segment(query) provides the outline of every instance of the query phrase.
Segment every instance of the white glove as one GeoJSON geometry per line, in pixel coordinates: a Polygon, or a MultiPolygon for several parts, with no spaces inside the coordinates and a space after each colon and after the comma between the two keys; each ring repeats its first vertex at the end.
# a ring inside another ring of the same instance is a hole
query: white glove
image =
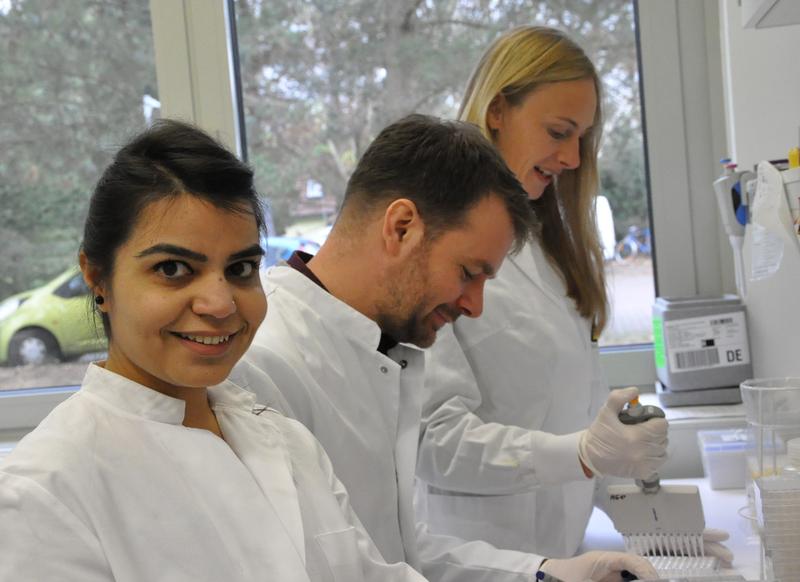
{"type": "Polygon", "coordinates": [[[596,475],[611,475],[639,479],[649,479],[667,458],[667,423],[665,419],[655,418],[633,425],[625,425],[617,417],[627,402],[638,396],[638,389],[633,387],[623,389],[613,390],[594,421],[581,437],[579,445],[579,458],[596,475]]]}
{"type": "Polygon", "coordinates": [[[728,532],[720,529],[707,528],[702,532],[703,548],[705,556],[717,557],[720,561],[721,568],[728,568],[732,567],[733,558],[733,554],[726,546],[721,543],[730,537],[728,532]]]}
{"type": "Polygon", "coordinates": [[[583,582],[589,580],[593,582],[618,582],[622,581],[621,571],[626,570],[642,580],[659,578],[657,572],[646,558],[620,552],[591,551],[568,559],[547,559],[539,569],[544,572],[566,582],[583,582]]]}

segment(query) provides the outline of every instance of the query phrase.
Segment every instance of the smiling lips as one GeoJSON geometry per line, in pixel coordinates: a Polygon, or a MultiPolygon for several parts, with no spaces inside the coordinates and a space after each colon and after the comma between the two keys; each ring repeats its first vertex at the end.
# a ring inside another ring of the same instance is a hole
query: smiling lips
{"type": "Polygon", "coordinates": [[[189,334],[177,332],[171,332],[173,336],[178,337],[182,344],[197,354],[204,356],[219,356],[225,354],[228,350],[231,344],[231,339],[240,332],[236,331],[231,333],[226,333],[219,335],[195,334],[189,334]]]}
{"type": "Polygon", "coordinates": [[[229,341],[230,337],[235,334],[231,334],[216,336],[209,336],[195,335],[183,334],[177,333],[181,338],[193,341],[199,343],[207,345],[215,345],[229,341]]]}
{"type": "Polygon", "coordinates": [[[539,178],[544,181],[548,183],[552,182],[553,178],[558,175],[545,169],[538,166],[534,166],[533,168],[539,178]]]}
{"type": "Polygon", "coordinates": [[[437,330],[444,326],[445,324],[449,323],[453,323],[459,314],[453,314],[448,311],[445,307],[441,306],[434,309],[432,313],[434,316],[434,328],[437,330]]]}

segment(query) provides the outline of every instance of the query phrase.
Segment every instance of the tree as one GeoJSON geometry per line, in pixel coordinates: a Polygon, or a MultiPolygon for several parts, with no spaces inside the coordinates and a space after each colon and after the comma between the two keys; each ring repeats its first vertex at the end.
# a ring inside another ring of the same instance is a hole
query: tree
{"type": "MultiPolygon", "coordinates": [[[[323,184],[324,190],[340,198],[347,179],[361,153],[383,125],[414,111],[454,117],[469,74],[490,41],[503,31],[525,22],[555,26],[571,33],[591,55],[606,83],[606,134],[638,126],[638,81],[632,5],[628,0],[595,1],[583,0],[526,1],[452,0],[276,0],[239,0],[236,7],[249,151],[257,173],[259,189],[271,202],[279,232],[292,220],[291,209],[300,192],[299,186],[309,177],[323,184]]],[[[608,183],[617,199],[630,195],[641,197],[644,190],[634,190],[637,178],[627,175],[632,167],[641,172],[642,166],[616,164],[603,171],[604,189],[608,183]]],[[[633,149],[614,150],[623,143],[614,138],[606,143],[604,160],[634,153],[633,149]]]]}
{"type": "MultiPolygon", "coordinates": [[[[321,183],[326,193],[340,199],[347,179],[361,153],[382,127],[405,114],[416,111],[454,117],[470,72],[493,37],[522,22],[549,25],[567,30],[586,48],[606,82],[606,136],[601,165],[602,187],[622,221],[645,223],[644,183],[632,3],[628,0],[237,0],[236,7],[249,159],[255,170],[258,189],[269,200],[278,233],[294,220],[292,214],[305,183],[310,179],[321,183]]],[[[157,93],[148,0],[9,0],[0,6],[0,142],[4,155],[0,160],[0,298],[43,282],[75,261],[87,202],[95,181],[115,150],[144,125],[142,96],[157,93]]]]}
{"type": "Polygon", "coordinates": [[[156,87],[152,37],[147,0],[12,0],[6,12],[0,11],[0,133],[0,146],[5,154],[0,160],[0,202],[2,247],[0,254],[0,298],[41,283],[76,261],[87,202],[95,183],[114,150],[143,125],[142,98],[146,87],[156,87]]]}

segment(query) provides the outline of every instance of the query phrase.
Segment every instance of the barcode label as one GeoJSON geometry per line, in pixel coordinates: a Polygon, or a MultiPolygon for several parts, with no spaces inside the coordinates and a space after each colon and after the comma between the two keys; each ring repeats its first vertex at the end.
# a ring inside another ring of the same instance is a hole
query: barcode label
{"type": "Polygon", "coordinates": [[[696,350],[675,353],[675,360],[677,369],[682,370],[693,368],[714,366],[720,363],[718,350],[716,348],[712,349],[696,350]]]}

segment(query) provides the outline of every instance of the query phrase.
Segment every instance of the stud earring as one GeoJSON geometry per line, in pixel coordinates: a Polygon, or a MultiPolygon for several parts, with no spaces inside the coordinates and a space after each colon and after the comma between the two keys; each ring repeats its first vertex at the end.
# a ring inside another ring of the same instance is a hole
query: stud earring
{"type": "Polygon", "coordinates": [[[95,301],[96,305],[101,305],[104,303],[104,299],[103,296],[100,295],[96,295],[94,298],[94,303],[95,301]]]}

